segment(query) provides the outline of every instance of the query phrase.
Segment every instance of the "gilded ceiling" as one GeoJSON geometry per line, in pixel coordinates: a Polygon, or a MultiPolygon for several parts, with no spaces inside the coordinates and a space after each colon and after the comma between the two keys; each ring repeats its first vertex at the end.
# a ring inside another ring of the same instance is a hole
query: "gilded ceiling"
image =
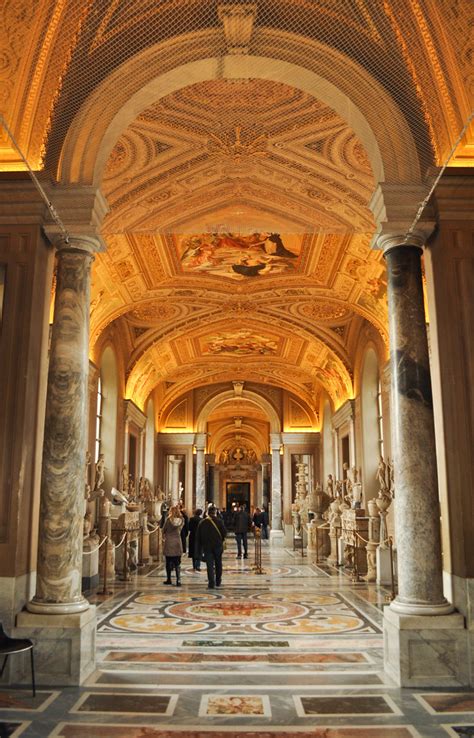
{"type": "MultiPolygon", "coordinates": [[[[115,341],[122,354],[126,396],[143,408],[154,389],[168,408],[193,389],[239,380],[267,387],[269,395],[279,387],[304,404],[308,417],[317,418],[323,389],[337,408],[354,393],[354,374],[361,335],[375,342],[382,357],[387,353],[387,310],[383,258],[369,245],[376,225],[370,203],[378,183],[421,183],[428,166],[444,162],[471,110],[474,93],[472,3],[464,0],[267,0],[229,3],[195,0],[4,0],[0,8],[0,111],[25,156],[45,181],[100,187],[109,209],[99,229],[108,249],[95,258],[91,307],[91,356],[96,363],[107,340],[115,341]]],[[[5,171],[24,167],[14,144],[0,125],[0,167],[5,171]]],[[[451,164],[474,163],[472,129],[468,129],[451,164]]]]}

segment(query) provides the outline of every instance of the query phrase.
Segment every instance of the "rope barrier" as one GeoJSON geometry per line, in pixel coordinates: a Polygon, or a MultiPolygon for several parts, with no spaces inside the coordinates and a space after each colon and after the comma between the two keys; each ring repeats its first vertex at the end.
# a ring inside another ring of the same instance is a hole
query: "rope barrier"
{"type": "Polygon", "coordinates": [[[121,547],[127,535],[127,530],[123,535],[121,540],[119,544],[113,544],[115,549],[116,550],[121,547]]]}
{"type": "Polygon", "coordinates": [[[107,538],[107,536],[105,536],[98,546],[94,549],[91,551],[84,551],[83,549],[83,555],[91,555],[99,550],[105,542],[107,538]]]}

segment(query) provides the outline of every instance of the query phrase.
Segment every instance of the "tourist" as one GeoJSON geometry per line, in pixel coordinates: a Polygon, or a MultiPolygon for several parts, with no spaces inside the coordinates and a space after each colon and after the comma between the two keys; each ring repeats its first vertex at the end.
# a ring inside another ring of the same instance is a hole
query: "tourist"
{"type": "Polygon", "coordinates": [[[242,554],[242,546],[243,548],[243,558],[248,558],[248,532],[251,526],[251,522],[250,517],[243,504],[238,507],[238,509],[234,516],[234,524],[235,536],[237,544],[237,554],[236,558],[241,558],[242,554]]]}
{"type": "Polygon", "coordinates": [[[172,585],[171,574],[174,568],[176,572],[176,586],[181,587],[180,573],[181,557],[183,551],[181,537],[181,529],[184,523],[183,517],[178,505],[175,505],[170,508],[168,516],[165,521],[163,528],[164,543],[163,544],[163,553],[165,557],[166,567],[166,579],[162,584],[172,585]]]}
{"type": "Polygon", "coordinates": [[[268,540],[269,535],[268,534],[268,530],[269,520],[268,513],[264,507],[262,510],[262,527],[261,525],[262,533],[262,537],[264,540],[268,540]]]}
{"type": "Polygon", "coordinates": [[[193,571],[198,572],[201,568],[201,559],[200,552],[196,546],[196,534],[198,526],[202,519],[202,510],[198,508],[195,510],[194,515],[190,518],[189,523],[188,557],[192,559],[193,563],[193,571]]]}
{"type": "Polygon", "coordinates": [[[196,552],[203,552],[207,567],[208,585],[208,589],[212,589],[216,587],[220,587],[222,582],[222,558],[224,547],[224,543],[227,532],[223,522],[216,515],[216,507],[212,504],[208,506],[207,515],[198,525],[196,536],[196,552]]]}
{"type": "Polygon", "coordinates": [[[183,526],[181,529],[181,538],[183,550],[183,554],[186,553],[186,546],[187,538],[189,531],[189,517],[186,512],[182,503],[180,503],[179,507],[184,521],[183,526]]]}

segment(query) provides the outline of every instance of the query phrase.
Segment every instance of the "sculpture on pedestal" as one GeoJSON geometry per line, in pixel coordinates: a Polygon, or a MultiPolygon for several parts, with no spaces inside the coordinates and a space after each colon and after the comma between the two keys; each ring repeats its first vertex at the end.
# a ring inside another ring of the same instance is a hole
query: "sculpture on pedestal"
{"type": "Polygon", "coordinates": [[[104,483],[105,477],[105,461],[104,454],[100,452],[95,468],[95,475],[94,490],[98,490],[102,488],[104,483]]]}

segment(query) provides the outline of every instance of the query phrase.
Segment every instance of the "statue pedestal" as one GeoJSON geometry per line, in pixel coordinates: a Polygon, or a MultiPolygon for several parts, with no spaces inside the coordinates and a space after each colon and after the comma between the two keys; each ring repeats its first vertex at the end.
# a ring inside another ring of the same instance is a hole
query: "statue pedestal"
{"type": "Polygon", "coordinates": [[[88,537],[83,544],[82,567],[82,590],[90,590],[97,587],[99,584],[99,552],[98,548],[100,541],[99,537],[96,535],[88,537]]]}
{"type": "MultiPolygon", "coordinates": [[[[149,544],[150,554],[153,559],[156,560],[159,558],[159,553],[161,549],[160,542],[160,538],[161,532],[159,527],[153,533],[149,534],[149,544]]],[[[158,524],[154,521],[154,527],[158,524]]]]}
{"type": "Polygon", "coordinates": [[[283,530],[275,530],[273,528],[270,532],[270,546],[277,548],[284,548],[284,535],[283,530]]]}
{"type": "Polygon", "coordinates": [[[348,561],[354,564],[353,557],[357,555],[357,570],[359,575],[365,575],[367,571],[366,541],[368,538],[369,518],[367,517],[364,509],[347,509],[342,512],[342,533],[341,537],[345,544],[344,558],[339,560],[347,565],[348,561]]]}
{"type": "Polygon", "coordinates": [[[381,548],[379,545],[376,552],[376,561],[377,579],[376,577],[377,584],[386,585],[391,585],[391,575],[390,552],[389,548],[381,548]]]}
{"type": "Polygon", "coordinates": [[[401,687],[423,688],[436,687],[466,687],[470,684],[466,656],[468,645],[468,633],[464,625],[464,617],[459,613],[444,615],[403,615],[386,606],[384,610],[383,626],[384,634],[384,670],[401,687]]]}
{"type": "MultiPolygon", "coordinates": [[[[82,684],[95,669],[96,649],[96,628],[97,622],[95,606],[90,606],[86,611],[73,614],[39,614],[23,611],[18,614],[14,637],[19,638],[31,638],[35,644],[34,655],[37,684],[73,686],[82,684]]],[[[27,653],[28,661],[25,657],[25,665],[23,682],[28,683],[31,678],[29,668],[29,657],[27,653]]]]}

